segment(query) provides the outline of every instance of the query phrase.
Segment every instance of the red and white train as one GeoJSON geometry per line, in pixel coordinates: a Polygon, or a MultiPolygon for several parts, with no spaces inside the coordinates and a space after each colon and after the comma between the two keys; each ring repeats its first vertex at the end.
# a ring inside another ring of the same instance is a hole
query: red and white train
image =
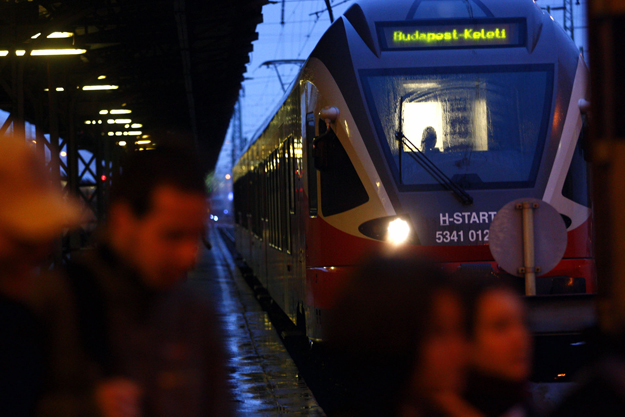
{"type": "MultiPolygon", "coordinates": [[[[544,300],[596,292],[592,242],[592,222],[580,100],[588,98],[587,68],[572,40],[533,0],[462,0],[454,1],[414,0],[365,0],[357,2],[327,30],[274,114],[259,131],[233,169],[236,248],[282,309],[314,339],[321,338],[325,315],[343,281],[364,258],[407,244],[415,254],[434,259],[450,271],[466,264],[488,264],[496,274],[504,274],[489,252],[489,226],[494,216],[506,203],[521,198],[536,198],[551,204],[560,214],[566,226],[568,241],[564,257],[550,273],[537,278],[538,295],[544,300]]],[[[541,327],[546,332],[571,329],[554,329],[557,324],[541,327]]]]}

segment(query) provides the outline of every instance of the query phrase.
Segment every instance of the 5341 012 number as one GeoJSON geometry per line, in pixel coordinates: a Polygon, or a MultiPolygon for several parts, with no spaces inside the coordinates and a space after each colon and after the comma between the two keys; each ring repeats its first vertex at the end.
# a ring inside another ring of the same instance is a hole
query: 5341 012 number
{"type": "Polygon", "coordinates": [[[484,230],[469,230],[468,232],[462,231],[436,231],[436,243],[449,243],[453,242],[455,243],[470,242],[472,243],[477,242],[484,243],[488,242],[489,238],[489,229],[484,230]]]}

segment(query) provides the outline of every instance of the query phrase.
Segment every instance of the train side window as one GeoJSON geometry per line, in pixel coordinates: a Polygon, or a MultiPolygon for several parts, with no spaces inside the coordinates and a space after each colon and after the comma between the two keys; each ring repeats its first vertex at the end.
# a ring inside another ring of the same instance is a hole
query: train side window
{"type": "Polygon", "coordinates": [[[281,167],[280,171],[281,177],[280,186],[282,191],[281,196],[281,200],[282,214],[281,218],[282,230],[282,249],[290,253],[290,209],[289,205],[290,195],[289,173],[288,154],[288,140],[283,143],[283,146],[280,151],[281,163],[281,167]]]}
{"type": "Polygon", "coordinates": [[[274,226],[273,211],[273,189],[272,182],[273,178],[272,155],[270,155],[267,160],[266,165],[266,189],[267,215],[268,237],[268,241],[270,245],[274,245],[274,235],[273,230],[274,226]]]}
{"type": "Polygon", "coordinates": [[[245,220],[246,225],[244,226],[251,232],[251,212],[252,214],[251,208],[253,203],[251,193],[251,181],[252,173],[250,170],[245,176],[246,195],[245,220]]]}
{"type": "Polygon", "coordinates": [[[270,155],[271,160],[270,183],[270,202],[271,212],[270,216],[271,222],[270,224],[272,232],[272,238],[271,242],[273,247],[278,247],[277,242],[278,226],[276,221],[277,217],[276,195],[277,191],[275,182],[276,170],[275,152],[272,152],[271,157],[270,155]]]}
{"type": "Polygon", "coordinates": [[[318,211],[317,190],[317,174],[314,166],[313,151],[313,143],[315,136],[315,118],[314,113],[306,113],[306,142],[307,166],[308,188],[308,196],[309,216],[313,217],[317,216],[318,211]]]}
{"type": "Polygon", "coordinates": [[[241,196],[240,185],[240,179],[236,181],[235,181],[233,185],[233,191],[234,197],[233,201],[234,215],[234,219],[235,223],[239,225],[241,224],[240,219],[240,201],[242,194],[241,196]]]}
{"type": "Polygon", "coordinates": [[[354,208],[367,202],[369,199],[368,195],[347,153],[333,130],[329,129],[324,135],[324,142],[329,160],[326,168],[320,171],[321,204],[323,216],[329,216],[341,213],[354,208]]]}
{"type": "Polygon", "coordinates": [[[271,154],[268,160],[267,183],[267,192],[268,210],[267,214],[268,220],[269,237],[269,241],[270,245],[275,246],[275,228],[274,205],[274,193],[273,178],[274,180],[273,154],[271,154]]]}
{"type": "Polygon", "coordinates": [[[290,214],[295,214],[295,179],[294,174],[295,166],[294,143],[294,139],[293,135],[290,135],[287,141],[287,149],[288,171],[288,176],[287,176],[289,191],[289,210],[290,214]]]}
{"type": "Polygon", "coordinates": [[[259,230],[260,217],[259,214],[259,200],[260,196],[258,192],[259,180],[259,169],[257,166],[252,173],[251,191],[252,201],[252,232],[256,237],[260,237],[259,230]]]}
{"type": "Polygon", "coordinates": [[[254,191],[256,198],[256,209],[254,222],[255,228],[254,232],[258,238],[262,240],[263,236],[262,235],[262,227],[263,215],[262,211],[263,203],[263,195],[262,191],[263,181],[263,163],[261,162],[258,166],[255,172],[255,182],[254,191]]]}
{"type": "Polygon", "coordinates": [[[282,235],[283,231],[282,229],[281,216],[283,209],[280,203],[282,191],[280,185],[280,165],[279,148],[274,153],[274,176],[273,180],[274,194],[274,205],[275,209],[274,213],[275,217],[275,244],[278,249],[281,249],[282,235]]]}
{"type": "Polygon", "coordinates": [[[567,175],[563,185],[562,194],[565,197],[579,204],[587,207],[591,206],[588,166],[588,156],[586,151],[585,136],[586,125],[584,124],[580,133],[567,175]]]}

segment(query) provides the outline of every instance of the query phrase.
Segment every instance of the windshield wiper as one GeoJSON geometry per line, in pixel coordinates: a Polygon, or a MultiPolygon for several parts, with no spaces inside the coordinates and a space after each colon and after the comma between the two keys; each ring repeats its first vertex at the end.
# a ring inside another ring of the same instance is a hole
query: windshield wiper
{"type": "MultiPolygon", "coordinates": [[[[401,146],[405,146],[411,151],[406,153],[423,167],[430,175],[446,189],[454,193],[463,205],[471,205],[474,200],[464,189],[450,178],[437,166],[418,148],[403,134],[403,125],[402,111],[404,99],[402,98],[400,105],[399,124],[399,129],[396,133],[396,139],[401,142],[401,146]]],[[[399,152],[402,153],[402,148],[400,147],[399,152]]],[[[400,177],[401,175],[401,164],[400,166],[400,177]]]]}
{"type": "Polygon", "coordinates": [[[460,202],[466,206],[473,204],[473,198],[456,183],[450,178],[438,167],[418,148],[407,138],[401,130],[398,130],[394,137],[410,150],[407,154],[426,170],[433,178],[447,190],[453,192],[460,201],[460,202]]]}

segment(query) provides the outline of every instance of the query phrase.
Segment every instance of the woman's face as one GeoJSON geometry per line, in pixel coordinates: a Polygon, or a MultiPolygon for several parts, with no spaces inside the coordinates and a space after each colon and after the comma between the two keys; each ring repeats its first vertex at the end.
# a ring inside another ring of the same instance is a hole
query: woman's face
{"type": "Polygon", "coordinates": [[[428,396],[428,393],[443,392],[459,392],[463,389],[467,358],[467,345],[463,330],[463,321],[461,304],[459,298],[451,292],[442,291],[435,295],[432,302],[432,310],[429,329],[419,352],[419,360],[413,381],[413,391],[421,396],[428,396]]]}
{"type": "Polygon", "coordinates": [[[526,311],[521,299],[510,290],[497,289],[486,292],[478,301],[474,333],[470,348],[472,366],[478,370],[491,375],[513,381],[522,381],[528,378],[531,371],[531,359],[532,353],[531,336],[526,324],[526,311]]]}

